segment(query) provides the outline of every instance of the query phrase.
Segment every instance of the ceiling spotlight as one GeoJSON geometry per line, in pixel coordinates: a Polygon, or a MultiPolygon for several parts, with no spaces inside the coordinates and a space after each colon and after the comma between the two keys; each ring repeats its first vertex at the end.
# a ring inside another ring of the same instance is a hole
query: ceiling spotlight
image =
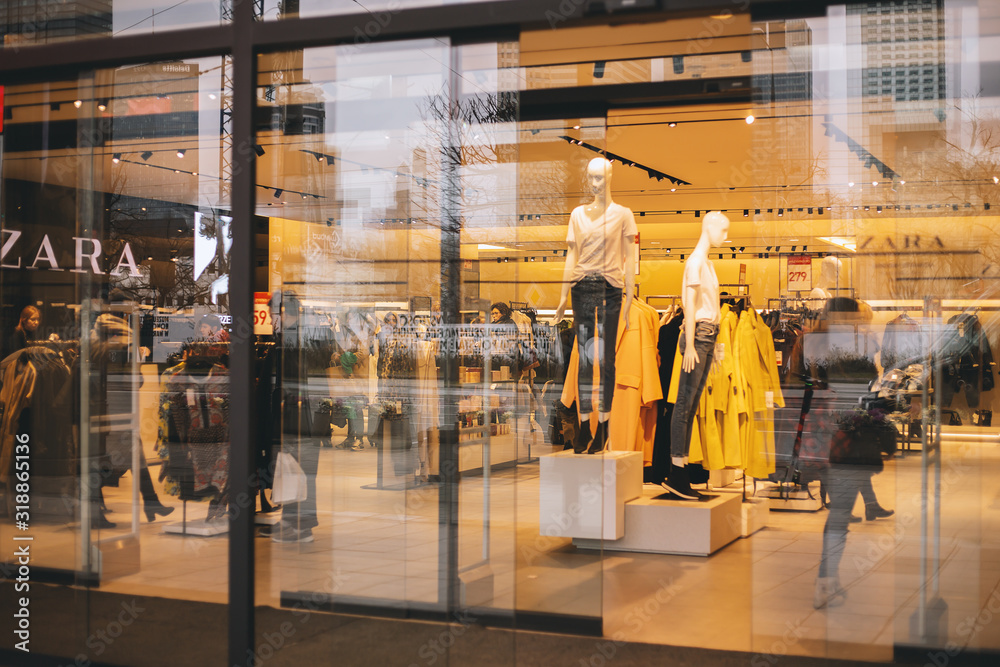
{"type": "Polygon", "coordinates": [[[280,198],[283,193],[283,189],[275,189],[273,195],[274,198],[280,198]]]}
{"type": "Polygon", "coordinates": [[[79,109],[82,105],[82,101],[78,99],[73,102],[74,106],[79,109]]]}
{"type": "Polygon", "coordinates": [[[670,122],[669,124],[668,122],[668,127],[670,127],[672,128],[677,126],[677,123],[675,122],[670,122]]]}
{"type": "Polygon", "coordinates": [[[177,157],[180,158],[184,158],[186,153],[186,149],[178,149],[176,153],[177,157]]]}
{"type": "Polygon", "coordinates": [[[755,209],[755,215],[759,215],[761,211],[760,209],[755,209]]]}
{"type": "Polygon", "coordinates": [[[750,114],[746,116],[745,121],[748,125],[753,124],[755,120],[755,117],[751,114],[750,114]]]}
{"type": "Polygon", "coordinates": [[[780,246],[775,246],[775,252],[780,252],[780,246]]]}
{"type": "Polygon", "coordinates": [[[906,181],[905,180],[901,180],[900,183],[900,185],[905,185],[906,183],[906,181]]]}
{"type": "Polygon", "coordinates": [[[772,246],[767,246],[766,249],[767,252],[770,252],[772,248],[772,246]]]}
{"type": "Polygon", "coordinates": [[[731,247],[730,248],[733,253],[737,252],[736,251],[736,247],[734,246],[733,246],[731,247]]]}
{"type": "Polygon", "coordinates": [[[796,252],[797,246],[793,245],[791,249],[792,252],[796,252]]]}
{"type": "Polygon", "coordinates": [[[121,159],[121,153],[114,153],[113,155],[112,162],[115,164],[119,164],[121,159]]]}
{"type": "Polygon", "coordinates": [[[581,128],[581,126],[580,125],[576,125],[572,127],[574,128],[572,129],[576,130],[580,130],[581,128]]]}
{"type": "Polygon", "coordinates": [[[699,218],[701,214],[700,210],[696,210],[693,215],[697,218],[699,218]]]}
{"type": "Polygon", "coordinates": [[[807,210],[808,214],[813,214],[813,208],[811,207],[810,206],[807,210]]]}
{"type": "Polygon", "coordinates": [[[872,186],[878,186],[878,181],[872,181],[872,186]]]}
{"type": "Polygon", "coordinates": [[[818,209],[818,213],[819,215],[823,215],[824,211],[824,209],[823,207],[819,207],[818,209]]]}
{"type": "Polygon", "coordinates": [[[808,247],[804,245],[803,248],[803,252],[807,252],[808,251],[808,247]]]}
{"type": "Polygon", "coordinates": [[[864,206],[864,211],[868,212],[870,209],[870,207],[868,206],[864,206]]]}
{"type": "Polygon", "coordinates": [[[101,112],[106,111],[108,102],[104,99],[98,101],[97,109],[98,108],[101,112]]]}
{"type": "Polygon", "coordinates": [[[148,161],[148,160],[153,154],[152,152],[147,150],[140,154],[140,158],[141,157],[143,161],[148,161]]]}
{"type": "Polygon", "coordinates": [[[739,252],[742,253],[745,251],[745,246],[741,246],[740,248],[739,246],[739,252]]]}
{"type": "Polygon", "coordinates": [[[995,184],[1000,184],[1000,177],[996,176],[995,177],[994,175],[993,180],[995,184]]]}
{"type": "Polygon", "coordinates": [[[783,208],[779,208],[778,211],[777,215],[780,217],[784,216],[783,215],[783,208]]]}
{"type": "Polygon", "coordinates": [[[50,104],[50,110],[53,111],[59,111],[62,105],[58,102],[54,102],[50,104]]]}
{"type": "Polygon", "coordinates": [[[265,151],[263,147],[258,144],[254,143],[253,145],[253,149],[256,154],[258,157],[262,157],[265,153],[265,151]]]}
{"type": "Polygon", "coordinates": [[[878,206],[877,207],[877,213],[882,213],[882,206],[880,205],[878,206]]]}
{"type": "Polygon", "coordinates": [[[743,212],[743,217],[748,217],[749,213],[749,211],[748,209],[744,209],[743,212]]]}
{"type": "Polygon", "coordinates": [[[317,162],[323,162],[325,156],[322,154],[318,153],[314,153],[314,157],[316,158],[317,162]]]}
{"type": "Polygon", "coordinates": [[[671,191],[672,192],[676,192],[676,188],[671,188],[670,192],[671,191]]]}
{"type": "Polygon", "coordinates": [[[853,182],[849,182],[848,185],[848,187],[852,187],[856,184],[853,182]]]}

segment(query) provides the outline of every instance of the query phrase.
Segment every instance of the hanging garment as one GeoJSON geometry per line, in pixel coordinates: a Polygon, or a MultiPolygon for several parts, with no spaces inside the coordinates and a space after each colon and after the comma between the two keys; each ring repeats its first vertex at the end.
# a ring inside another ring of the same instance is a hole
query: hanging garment
{"type": "Polygon", "coordinates": [[[995,387],[994,371],[995,365],[989,343],[977,316],[973,314],[961,314],[951,317],[948,321],[946,330],[939,344],[940,354],[944,361],[944,379],[942,383],[942,405],[950,407],[955,393],[964,390],[969,408],[979,408],[980,392],[990,391],[995,387]]]}
{"type": "Polygon", "coordinates": [[[884,373],[897,368],[903,368],[912,363],[921,363],[926,356],[926,344],[919,323],[907,314],[903,313],[887,323],[883,333],[880,360],[884,373]]]}
{"type": "MultiPolygon", "coordinates": [[[[644,481],[656,484],[662,483],[668,476],[671,464],[670,447],[670,426],[673,409],[673,401],[661,400],[657,404],[657,419],[651,466],[644,471],[644,481]]],[[[657,346],[660,363],[659,368],[659,378],[662,394],[666,398],[670,392],[672,376],[681,328],[684,318],[683,312],[679,311],[665,324],[660,327],[657,346]]]]}
{"type": "Polygon", "coordinates": [[[663,397],[658,375],[657,350],[656,346],[659,326],[659,315],[654,309],[634,298],[628,313],[622,312],[617,332],[616,351],[616,381],[611,410],[609,429],[609,447],[614,450],[643,452],[644,465],[651,465],[656,426],[656,403],[663,397]],[[628,328],[624,327],[626,315],[628,319],[628,328]]]}
{"type": "Polygon", "coordinates": [[[736,331],[735,349],[740,369],[740,378],[746,403],[747,411],[740,424],[742,453],[741,458],[747,475],[757,478],[765,478],[775,470],[774,407],[784,407],[784,401],[780,386],[771,331],[754,309],[742,312],[736,331]]]}
{"type": "Polygon", "coordinates": [[[166,492],[184,499],[197,499],[223,495],[227,488],[230,445],[229,438],[229,374],[226,368],[218,364],[212,365],[206,372],[197,370],[189,363],[184,362],[164,372],[161,379],[160,412],[160,432],[156,449],[165,463],[161,475],[165,482],[166,492]]]}

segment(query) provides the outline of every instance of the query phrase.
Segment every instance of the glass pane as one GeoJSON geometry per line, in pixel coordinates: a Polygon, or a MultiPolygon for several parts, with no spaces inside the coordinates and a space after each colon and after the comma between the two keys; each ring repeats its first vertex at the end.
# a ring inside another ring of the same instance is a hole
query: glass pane
{"type": "MultiPolygon", "coordinates": [[[[0,274],[3,308],[3,396],[5,433],[24,441],[11,468],[25,479],[4,478],[7,514],[0,526],[0,536],[9,543],[29,535],[32,593],[42,597],[45,582],[101,589],[99,597],[82,597],[71,587],[52,587],[53,602],[72,614],[65,623],[32,625],[31,648],[45,646],[45,652],[118,664],[144,664],[139,648],[162,612],[176,617],[178,637],[194,628],[190,604],[227,603],[229,408],[227,357],[228,209],[228,127],[224,110],[231,91],[222,87],[228,62],[218,59],[194,59],[95,71],[72,80],[6,87],[5,104],[14,112],[6,119],[2,141],[3,262],[0,274]],[[127,618],[130,631],[111,641],[87,641],[88,628],[112,627],[125,605],[136,601],[141,610],[127,618]]],[[[224,660],[224,644],[201,648],[197,661],[224,660]]]]}
{"type": "Polygon", "coordinates": [[[231,20],[231,0],[188,0],[184,2],[170,2],[163,0],[95,0],[88,2],[66,2],[62,0],[18,0],[0,5],[0,43],[5,48],[15,49],[38,44],[103,37],[144,34],[220,24],[231,20]]]}

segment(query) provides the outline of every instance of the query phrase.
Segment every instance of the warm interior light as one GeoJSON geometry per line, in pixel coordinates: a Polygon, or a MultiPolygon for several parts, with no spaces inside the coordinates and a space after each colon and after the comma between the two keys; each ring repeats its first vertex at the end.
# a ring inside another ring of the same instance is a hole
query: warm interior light
{"type": "Polygon", "coordinates": [[[480,243],[482,244],[478,244],[478,250],[506,250],[506,247],[488,244],[484,244],[480,243]]]}
{"type": "Polygon", "coordinates": [[[753,124],[755,120],[755,117],[751,114],[750,114],[746,116],[745,121],[748,125],[753,124]]]}
{"type": "Polygon", "coordinates": [[[78,99],[79,100],[75,100],[74,103],[73,103],[76,108],[80,108],[82,105],[82,101],[78,99]]]}
{"type": "Polygon", "coordinates": [[[177,157],[180,158],[184,158],[186,153],[186,149],[178,149],[176,153],[177,157]]]}
{"type": "Polygon", "coordinates": [[[852,187],[856,184],[853,182],[849,182],[848,185],[848,187],[852,187]]]}
{"type": "Polygon", "coordinates": [[[113,156],[112,161],[115,165],[120,163],[121,155],[120,153],[114,153],[113,156]]]}
{"type": "Polygon", "coordinates": [[[856,238],[848,237],[819,237],[820,240],[842,248],[852,252],[856,252],[857,245],[856,242],[856,238]]]}
{"type": "Polygon", "coordinates": [[[719,20],[727,20],[732,18],[733,14],[730,12],[723,12],[711,15],[711,18],[719,20]]]}

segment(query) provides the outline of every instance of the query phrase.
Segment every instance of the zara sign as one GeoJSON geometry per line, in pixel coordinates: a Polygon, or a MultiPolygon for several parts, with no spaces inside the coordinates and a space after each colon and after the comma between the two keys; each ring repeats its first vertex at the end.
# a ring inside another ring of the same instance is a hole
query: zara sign
{"type": "MultiPolygon", "coordinates": [[[[49,234],[44,235],[34,252],[32,263],[28,266],[25,261],[29,255],[23,255],[20,242],[22,235],[21,231],[9,229],[0,229],[0,269],[19,269],[23,268],[36,270],[63,271],[68,269],[59,266],[49,234]]],[[[71,272],[104,275],[99,263],[102,253],[102,245],[100,239],[84,237],[72,237],[75,244],[74,267],[67,270],[71,272]]],[[[111,276],[123,276],[123,269],[136,278],[141,275],[137,266],[129,243],[125,243],[114,269],[110,272],[111,276]]]]}

